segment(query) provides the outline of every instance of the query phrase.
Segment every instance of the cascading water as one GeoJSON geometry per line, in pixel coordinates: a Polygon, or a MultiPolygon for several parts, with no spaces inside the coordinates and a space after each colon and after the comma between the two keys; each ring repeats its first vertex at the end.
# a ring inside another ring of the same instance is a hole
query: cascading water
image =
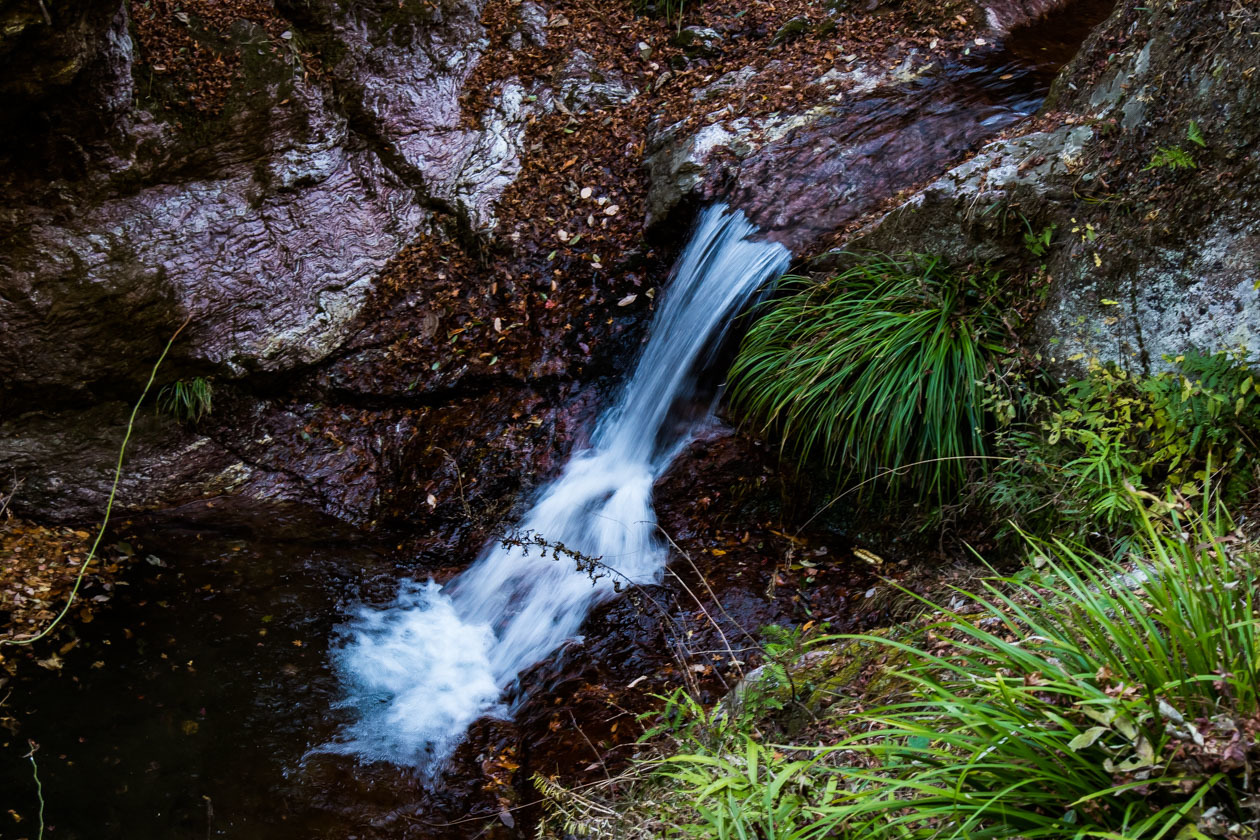
{"type": "Polygon", "coordinates": [[[757,229],[739,213],[717,205],[704,212],[692,240],[681,257],[634,372],[615,403],[599,420],[589,448],[574,455],[559,477],[541,491],[517,528],[601,561],[616,573],[596,580],[572,564],[492,541],[473,566],[447,586],[403,581],[395,602],[381,610],[363,606],[341,631],[341,643],[332,656],[358,718],[336,742],[321,749],[416,767],[432,778],[476,718],[507,713],[501,698],[522,670],[541,660],[574,635],[593,606],[614,594],[614,578],[635,583],[655,582],[663,570],[668,555],[656,536],[651,487],[692,433],[696,420],[676,417],[675,402],[693,396],[697,375],[740,307],[766,282],[785,271],[790,255],[782,245],[749,239],[757,229]]]}

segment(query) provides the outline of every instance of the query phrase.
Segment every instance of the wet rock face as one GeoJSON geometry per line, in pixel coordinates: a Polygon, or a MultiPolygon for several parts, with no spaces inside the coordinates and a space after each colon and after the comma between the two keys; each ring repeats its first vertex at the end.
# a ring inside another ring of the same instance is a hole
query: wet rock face
{"type": "Polygon", "coordinates": [[[869,213],[893,195],[929,177],[970,150],[980,140],[1022,116],[1017,99],[1013,107],[997,96],[986,102],[982,93],[959,90],[959,80],[951,80],[939,89],[895,98],[872,97],[849,109],[843,117],[825,119],[749,156],[741,165],[729,194],[732,204],[743,208],[771,236],[799,253],[828,234],[869,213]]]}
{"type": "MultiPolygon", "coordinates": [[[[281,4],[289,19],[271,27],[240,19],[215,35],[236,60],[222,110],[199,109],[152,95],[155,66],[138,49],[126,4],[116,0],[51,5],[51,27],[36,0],[13,0],[0,7],[4,123],[18,128],[0,137],[0,243],[0,417],[14,420],[3,427],[3,461],[30,477],[20,502],[50,518],[74,518],[102,508],[106,492],[93,465],[110,465],[122,437],[122,424],[112,421],[82,436],[83,414],[98,400],[133,400],[171,333],[188,321],[162,372],[161,382],[203,373],[224,383],[264,375],[272,383],[326,359],[349,338],[380,269],[420,232],[441,228],[484,233],[494,227],[493,204],[517,172],[527,110],[520,85],[506,87],[477,129],[460,125],[459,93],[482,48],[480,1],[281,4]],[[314,68],[297,44],[317,45],[328,66],[314,68]],[[17,419],[20,412],[37,407],[65,411],[59,416],[17,419]],[[70,485],[82,485],[63,505],[57,498],[70,485]]],[[[251,487],[265,495],[312,498],[355,522],[372,518],[378,501],[376,481],[346,481],[341,499],[322,485],[351,470],[372,473],[371,445],[288,464],[258,454],[251,438],[229,427],[215,437],[259,464],[251,487]]],[[[168,502],[224,489],[214,475],[243,461],[216,448],[215,464],[197,462],[208,479],[199,492],[189,481],[163,479],[159,460],[135,459],[131,472],[172,494],[168,502]]],[[[615,83],[593,84],[594,68],[575,67],[563,81],[575,110],[593,97],[622,95],[615,83]]],[[[545,13],[533,4],[521,11],[523,39],[544,39],[545,13]]],[[[387,446],[400,432],[387,414],[374,417],[365,439],[387,446]]],[[[308,411],[279,412],[271,424],[291,432],[319,419],[308,411]]],[[[168,425],[168,456],[178,461],[182,437],[208,442],[168,425]]],[[[123,504],[147,505],[163,493],[123,492],[123,504]]]]}
{"type": "Polygon", "coordinates": [[[479,20],[484,0],[447,0],[434,4],[384,1],[360,3],[317,2],[300,8],[309,25],[330,48],[324,51],[342,56],[329,68],[337,90],[344,97],[357,129],[370,136],[378,152],[433,202],[464,214],[473,228],[486,228],[494,201],[519,170],[519,163],[513,167],[511,142],[503,142],[504,123],[511,122],[520,106],[507,94],[497,105],[498,130],[480,131],[461,125],[460,93],[484,46],[479,20]]]}
{"type": "MultiPolygon", "coordinates": [[[[0,263],[7,345],[0,370],[7,387],[77,388],[100,378],[133,378],[183,319],[191,319],[180,357],[190,363],[237,375],[252,370],[279,370],[319,360],[340,342],[375,273],[428,219],[411,188],[354,134],[325,91],[308,80],[304,70],[266,56],[246,55],[243,71],[249,79],[219,115],[158,118],[148,111],[132,108],[134,51],[124,7],[118,6],[110,30],[80,46],[98,51],[94,61],[118,67],[114,88],[97,79],[81,79],[78,104],[61,103],[62,112],[44,132],[57,141],[82,146],[83,178],[59,180],[28,153],[41,139],[41,126],[33,126],[26,149],[11,143],[0,168],[10,200],[0,219],[6,244],[0,263]],[[70,135],[75,112],[113,116],[104,131],[88,136],[70,135]]],[[[243,41],[266,35],[243,25],[233,34],[243,41]]]]}
{"type": "MultiPolygon", "coordinates": [[[[769,236],[801,254],[827,235],[866,215],[898,192],[933,176],[1000,129],[1030,112],[1038,103],[1045,84],[1025,71],[1010,72],[994,57],[994,70],[982,64],[941,68],[928,57],[912,54],[898,67],[882,74],[859,66],[844,73],[831,72],[813,85],[834,92],[806,114],[715,122],[688,136],[669,128],[660,133],[648,165],[653,175],[648,224],[660,223],[687,200],[720,198],[745,211],[769,236]]],[[[742,83],[738,73],[713,83],[719,86],[742,83]]],[[[701,89],[695,96],[702,102],[709,92],[701,89]]]]}
{"type": "Polygon", "coordinates": [[[1038,348],[1063,376],[1078,372],[1088,359],[1110,361],[1141,372],[1166,369],[1165,357],[1191,350],[1260,352],[1260,224],[1260,156],[1255,152],[1260,121],[1260,84],[1250,71],[1255,49],[1247,34],[1260,22],[1260,11],[1220,1],[1184,7],[1166,3],[1152,10],[1124,1],[1057,82],[1052,105],[1068,113],[1065,125],[992,143],[971,160],[947,173],[868,229],[854,245],[882,250],[908,250],[942,254],[958,262],[985,261],[1023,272],[1040,264],[1052,281],[1035,329],[1038,348]],[[1023,218],[1033,233],[1050,231],[1050,247],[1035,260],[1022,241],[1023,218]],[[1187,52],[1182,45],[1192,31],[1216,45],[1206,54],[1187,52]],[[1175,168],[1160,162],[1164,150],[1179,150],[1195,164],[1175,168]],[[1192,140],[1192,124],[1202,137],[1192,140]]]}
{"type": "MultiPolygon", "coordinates": [[[[106,402],[84,410],[55,414],[31,413],[0,424],[0,463],[22,482],[14,488],[16,503],[47,520],[82,522],[98,521],[103,514],[114,479],[114,470],[131,406],[120,402],[106,402]]],[[[136,510],[173,501],[239,491],[256,471],[213,440],[180,427],[168,419],[144,410],[139,414],[117,493],[117,507],[136,510]]]]}
{"type": "Polygon", "coordinates": [[[69,88],[93,67],[100,55],[100,47],[119,10],[118,4],[109,0],[92,0],[71,4],[42,4],[36,0],[5,0],[0,5],[0,94],[1,108],[10,113],[30,106],[69,88]]]}
{"type": "MultiPolygon", "coordinates": [[[[14,130],[0,139],[0,380],[1,454],[28,474],[26,504],[63,516],[104,502],[103,486],[87,464],[111,464],[122,430],[116,421],[83,438],[95,448],[60,460],[82,468],[83,498],[58,510],[52,477],[59,438],[77,435],[96,404],[132,400],[174,327],[189,321],[161,379],[211,375],[222,385],[221,416],[193,430],[164,425],[168,459],[136,460],[164,471],[195,443],[207,493],[229,485],[262,496],[307,500],[356,523],[402,523],[415,511],[470,545],[484,539],[486,522],[567,451],[597,408],[602,382],[632,350],[649,296],[624,309],[595,293],[582,313],[552,310],[553,279],[590,270],[560,261],[487,275],[489,291],[465,279],[441,307],[417,288],[374,309],[367,306],[382,267],[422,234],[438,244],[424,259],[443,260],[446,237],[494,245],[497,203],[520,170],[529,120],[618,109],[646,94],[578,49],[535,74],[506,78],[465,115],[459,98],[489,43],[482,27],[483,0],[278,1],[279,26],[237,19],[221,33],[240,66],[220,112],[196,112],[154,94],[142,36],[120,0],[96,0],[57,9],[50,29],[36,1],[0,2],[0,57],[10,89],[0,108],[14,130]],[[433,359],[476,320],[485,345],[440,370],[433,359]],[[36,406],[61,415],[19,417],[36,406]]],[[[1067,199],[1091,179],[1112,121],[1137,195],[1156,194],[1106,235],[1144,245],[1102,252],[1075,241],[1049,258],[1056,285],[1042,322],[1047,346],[1084,325],[1103,325],[1080,342],[1108,343],[1153,360],[1179,342],[1257,334],[1245,295],[1255,251],[1255,139],[1239,127],[1258,124],[1253,78],[1239,75],[1249,63],[1179,55],[1174,46],[1210,18],[1234,34],[1241,19],[1226,3],[1205,18],[1159,7],[1160,30],[1149,35],[1135,0],[1124,0],[1117,20],[1095,39],[1059,89],[1059,106],[1094,121],[992,145],[924,190],[867,234],[878,247],[1011,261],[1020,255],[1018,238],[999,233],[975,207],[1017,205],[1032,223],[1065,230],[1112,199],[1085,208],[1067,199]],[[1156,148],[1181,144],[1190,118],[1205,129],[1208,150],[1190,149],[1234,193],[1218,200],[1189,172],[1143,171],[1156,148]],[[1184,70],[1202,95],[1187,109],[1160,84],[1184,70]],[[1152,128],[1151,102],[1177,102],[1177,117],[1152,128]],[[1126,301],[1134,316],[1117,328],[1103,299],[1126,301]]],[[[650,221],[683,220],[691,203],[730,197],[783,243],[803,252],[896,195],[928,180],[1033,106],[1026,77],[991,67],[944,66],[925,50],[898,54],[884,70],[842,57],[828,73],[809,82],[803,111],[741,118],[733,109],[659,128],[650,147],[650,221]]],[[[543,44],[561,23],[543,5],[515,6],[504,49],[543,44]]],[[[1050,14],[1048,3],[994,3],[1005,42],[1033,55],[1045,52],[1020,21],[1050,14]]],[[[775,63],[711,78],[685,96],[702,113],[775,63]]],[[[153,484],[178,502],[203,492],[182,478],[153,484]]],[[[138,488],[124,499],[145,506],[161,499],[138,488]]],[[[1111,6],[1106,0],[1075,0],[1069,8],[1111,6]]]]}
{"type": "Polygon", "coordinates": [[[984,10],[989,27],[996,32],[1007,33],[1021,26],[1026,25],[1060,9],[1071,5],[1075,0],[981,0],[980,4],[984,10]]]}

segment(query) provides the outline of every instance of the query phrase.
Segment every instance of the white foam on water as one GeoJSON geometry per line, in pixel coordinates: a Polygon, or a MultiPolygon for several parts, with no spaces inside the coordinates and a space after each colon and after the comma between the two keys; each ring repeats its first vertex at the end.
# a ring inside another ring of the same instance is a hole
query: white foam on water
{"type": "Polygon", "coordinates": [[[697,375],[740,308],[765,284],[786,270],[791,254],[780,244],[751,240],[758,230],[741,214],[717,205],[705,211],[665,293],[641,355],[616,404],[599,419],[589,449],[574,454],[560,476],[539,492],[515,530],[600,560],[614,572],[595,580],[568,558],[495,541],[486,546],[476,563],[445,587],[404,581],[395,602],[381,609],[361,607],[339,631],[332,658],[347,693],[342,705],[355,710],[357,719],[333,743],[318,749],[414,767],[433,779],[477,717],[507,714],[501,698],[521,673],[574,637],[591,608],[615,595],[615,582],[643,584],[658,581],[668,556],[657,535],[651,487],[693,433],[697,420],[677,413],[676,402],[694,396],[697,375]]]}

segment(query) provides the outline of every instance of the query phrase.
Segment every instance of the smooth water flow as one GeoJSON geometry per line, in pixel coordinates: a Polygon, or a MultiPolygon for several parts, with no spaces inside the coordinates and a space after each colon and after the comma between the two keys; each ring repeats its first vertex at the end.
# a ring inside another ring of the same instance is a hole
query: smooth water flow
{"type": "Polygon", "coordinates": [[[336,742],[320,750],[414,766],[433,777],[476,718],[506,713],[501,697],[522,670],[542,660],[576,634],[591,608],[614,594],[614,580],[644,584],[659,579],[668,556],[656,533],[651,487],[691,435],[698,419],[675,408],[695,395],[696,378],[740,307],[767,281],[784,272],[791,256],[782,245],[749,239],[757,230],[742,214],[717,205],[704,212],[692,240],[681,257],[634,372],[613,407],[600,418],[589,449],[576,453],[558,478],[542,490],[516,529],[598,559],[616,572],[594,581],[571,561],[492,542],[473,566],[445,587],[404,581],[394,603],[382,609],[363,606],[341,631],[341,643],[332,656],[358,718],[336,742]]]}

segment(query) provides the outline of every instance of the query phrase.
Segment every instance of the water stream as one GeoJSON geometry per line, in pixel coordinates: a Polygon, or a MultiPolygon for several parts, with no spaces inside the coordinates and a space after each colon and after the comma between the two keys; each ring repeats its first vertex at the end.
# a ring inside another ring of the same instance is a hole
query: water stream
{"type": "Polygon", "coordinates": [[[354,709],[358,719],[322,750],[415,767],[429,777],[437,775],[473,720],[510,711],[503,698],[520,673],[575,636],[591,608],[615,594],[617,583],[642,584],[657,580],[668,556],[656,532],[651,488],[707,412],[689,411],[698,375],[739,309],[763,286],[786,270],[791,255],[782,245],[753,239],[758,230],[742,215],[719,205],[705,211],[664,295],[641,356],[613,406],[599,420],[589,448],[574,454],[558,478],[540,490],[515,530],[595,559],[607,566],[602,577],[578,568],[572,557],[492,540],[472,567],[446,586],[404,580],[393,603],[381,609],[362,605],[341,631],[332,659],[348,690],[344,705],[354,709]]]}

